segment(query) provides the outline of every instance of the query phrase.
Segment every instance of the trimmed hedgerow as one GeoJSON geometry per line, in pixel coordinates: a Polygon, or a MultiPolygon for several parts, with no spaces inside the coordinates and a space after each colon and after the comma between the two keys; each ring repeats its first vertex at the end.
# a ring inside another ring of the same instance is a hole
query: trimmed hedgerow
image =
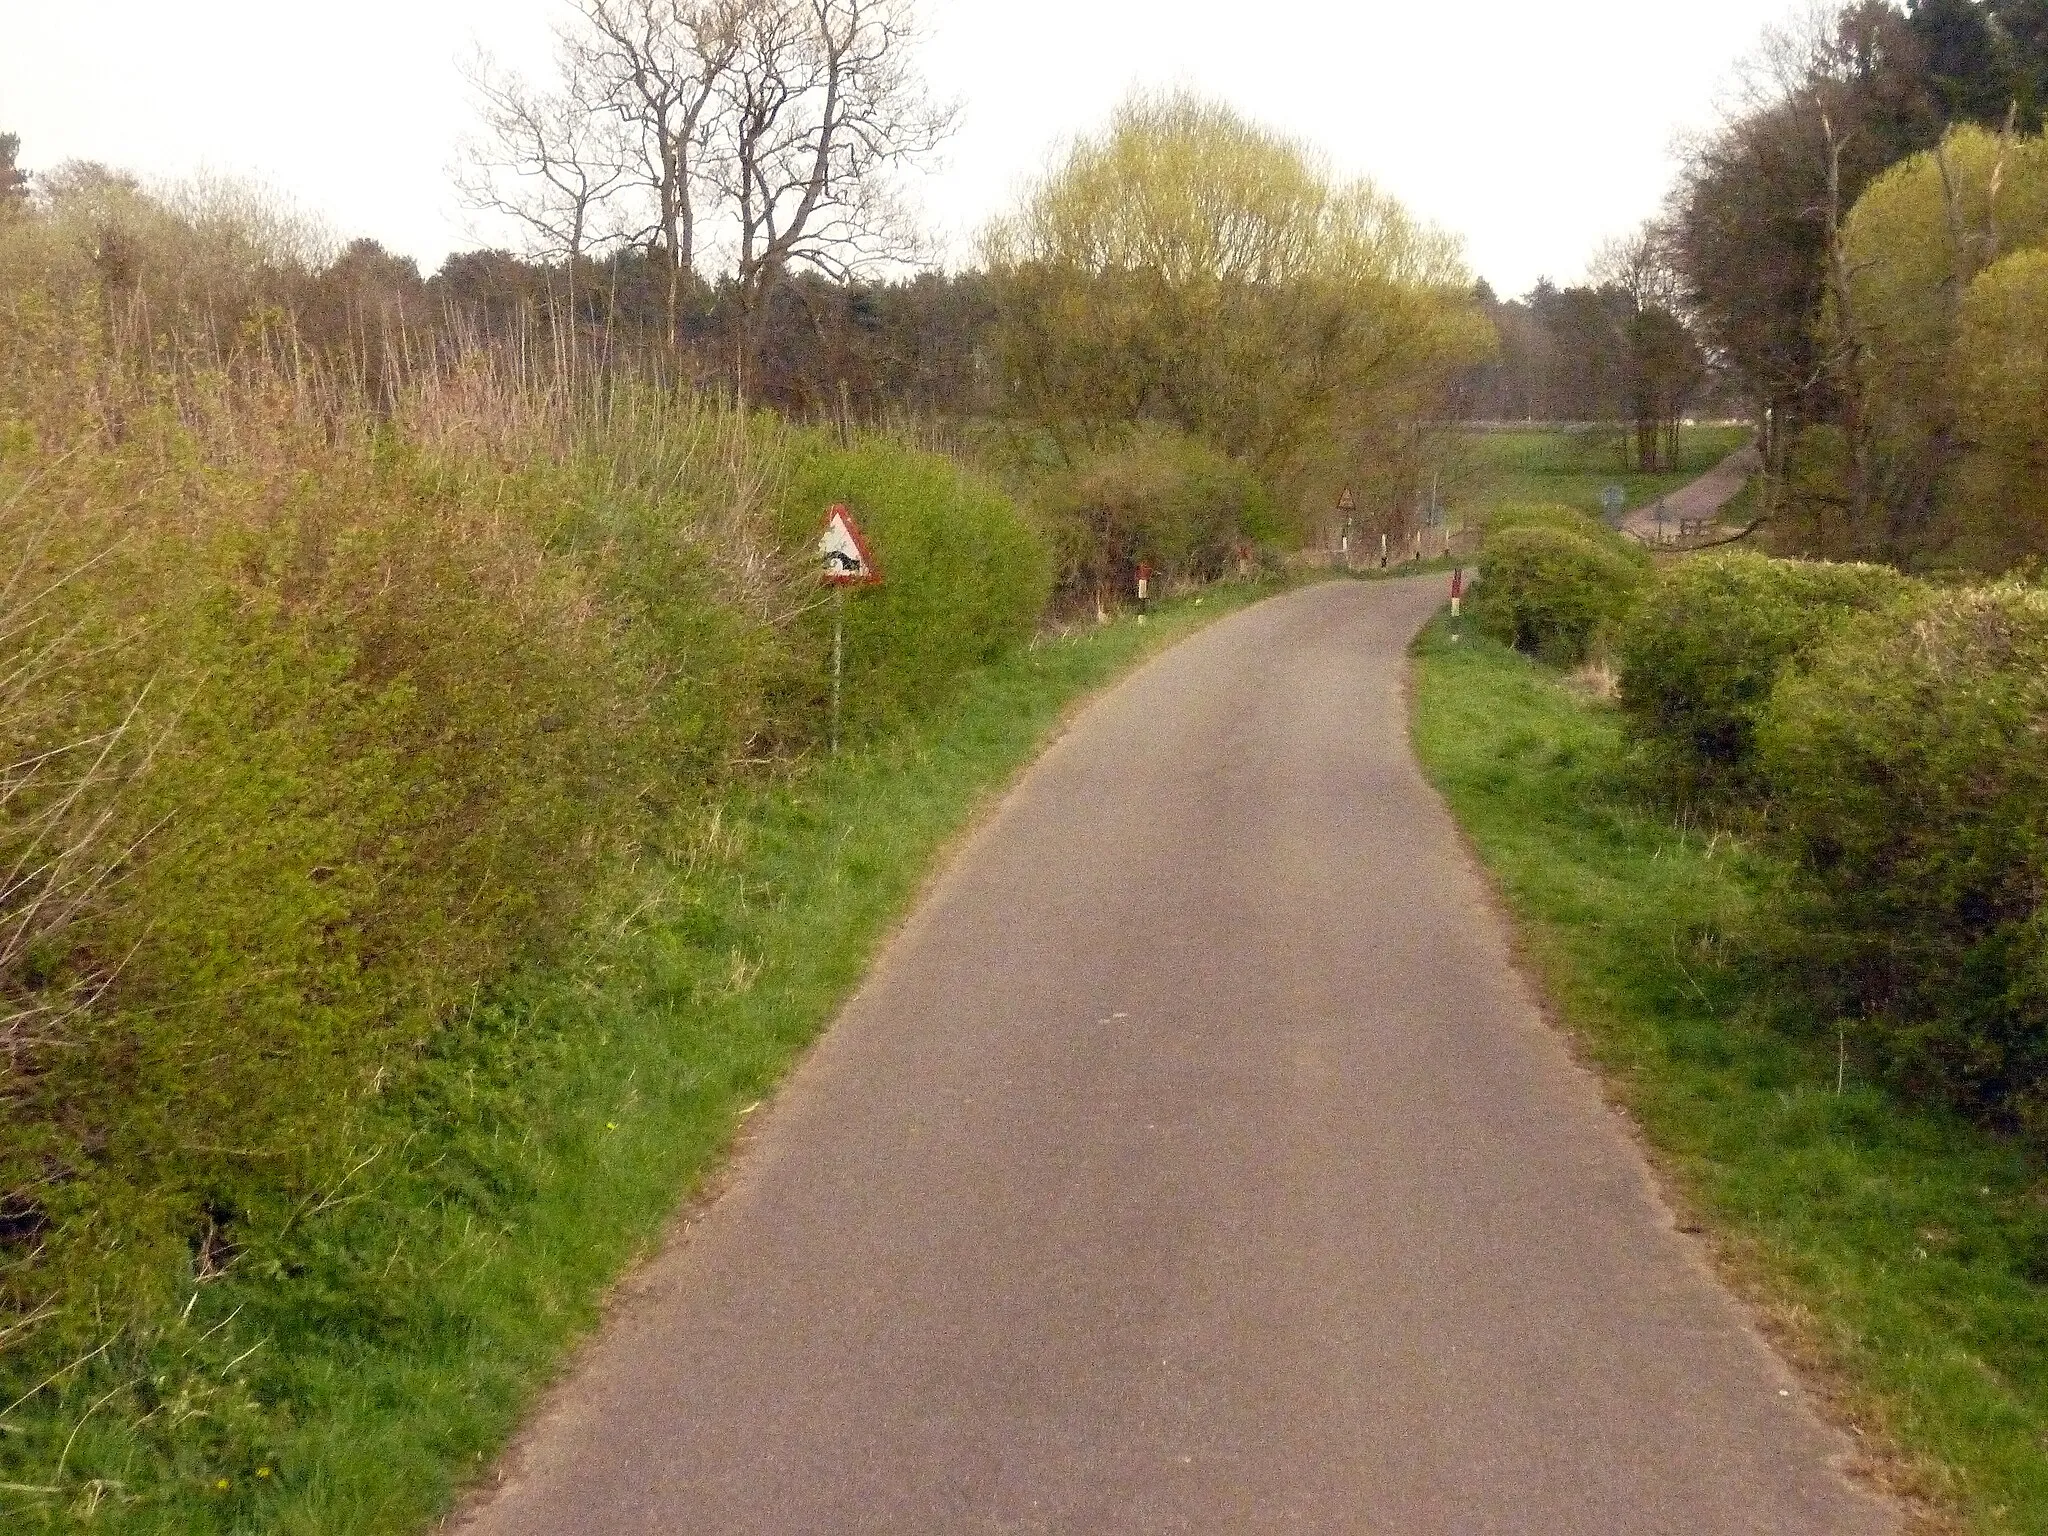
{"type": "Polygon", "coordinates": [[[1833,1009],[1857,1021],[1859,1035],[1907,1089],[2048,1136],[2048,591],[2009,583],[1935,594],[1852,618],[1833,632],[1804,668],[1781,679],[1758,732],[1759,764],[1772,801],[1773,836],[1794,871],[1775,902],[1777,940],[1799,974],[1820,985],[1833,1009]]]}
{"type": "Polygon", "coordinates": [[[1522,503],[1498,507],[1488,515],[1485,530],[1489,538],[1513,529],[1542,528],[1571,534],[1596,545],[1625,555],[1640,564],[1647,563],[1647,556],[1638,545],[1631,544],[1598,519],[1568,506],[1545,503],[1522,503]]]}
{"type": "Polygon", "coordinates": [[[1540,524],[1489,529],[1479,559],[1479,580],[1473,606],[1476,624],[1487,635],[1557,665],[1576,665],[1589,659],[1601,648],[1630,607],[1647,575],[1643,564],[1608,540],[1597,540],[1559,526],[1540,524]]]}
{"type": "Polygon", "coordinates": [[[1733,792],[1753,788],[1755,730],[1781,671],[1812,650],[1848,615],[1881,607],[1915,590],[1915,583],[1888,567],[1771,559],[1751,551],[1696,555],[1666,568],[1645,591],[1615,643],[1620,699],[1635,736],[1657,749],[1660,767],[1693,788],[1733,792]]]}
{"type": "MultiPolygon", "coordinates": [[[[844,724],[852,736],[882,732],[941,702],[966,672],[1029,640],[1051,595],[1052,561],[1045,542],[1013,500],[992,483],[950,459],[875,439],[843,448],[808,436],[795,444],[783,515],[784,538],[793,545],[815,539],[827,507],[842,502],[853,510],[876,555],[883,582],[847,593],[844,724]]],[[[804,719],[823,721],[824,656],[831,632],[830,605],[821,601],[809,610],[796,638],[806,649],[804,719]]]]}

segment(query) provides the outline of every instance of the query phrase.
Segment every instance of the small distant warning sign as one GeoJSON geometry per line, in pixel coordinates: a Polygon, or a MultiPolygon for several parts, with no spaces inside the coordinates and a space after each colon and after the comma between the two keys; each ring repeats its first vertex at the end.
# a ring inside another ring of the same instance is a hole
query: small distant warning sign
{"type": "Polygon", "coordinates": [[[830,508],[819,546],[823,564],[823,579],[829,584],[845,586],[879,584],[881,577],[849,508],[841,503],[830,508]]]}

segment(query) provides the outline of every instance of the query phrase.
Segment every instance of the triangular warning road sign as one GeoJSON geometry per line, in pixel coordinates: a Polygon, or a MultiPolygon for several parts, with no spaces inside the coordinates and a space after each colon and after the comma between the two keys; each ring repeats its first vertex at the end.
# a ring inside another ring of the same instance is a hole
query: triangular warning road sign
{"type": "Polygon", "coordinates": [[[843,585],[879,584],[881,577],[850,510],[844,505],[834,505],[829,512],[818,548],[823,561],[823,578],[828,584],[843,585]]]}

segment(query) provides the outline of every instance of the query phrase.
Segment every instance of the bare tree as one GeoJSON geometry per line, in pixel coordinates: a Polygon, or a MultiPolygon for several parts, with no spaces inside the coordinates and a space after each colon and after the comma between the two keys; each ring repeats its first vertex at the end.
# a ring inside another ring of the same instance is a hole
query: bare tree
{"type": "Polygon", "coordinates": [[[709,182],[706,160],[714,134],[712,116],[720,86],[740,46],[741,21],[761,0],[572,0],[581,24],[565,36],[565,63],[586,78],[635,141],[634,177],[651,216],[636,235],[664,271],[666,333],[673,340],[679,326],[683,294],[696,262],[699,225],[698,195],[709,182]]]}
{"type": "Polygon", "coordinates": [[[465,141],[457,185],[470,207],[508,215],[526,226],[532,253],[563,261],[567,274],[567,310],[574,321],[580,267],[603,235],[597,224],[601,209],[629,178],[629,149],[617,118],[602,101],[589,74],[575,54],[565,48],[558,89],[539,92],[517,76],[499,75],[489,57],[480,53],[465,73],[480,107],[484,136],[465,141]]]}
{"type": "Polygon", "coordinates": [[[896,173],[950,133],[956,111],[933,103],[915,67],[915,0],[569,0],[575,17],[561,35],[562,86],[546,96],[478,70],[473,76],[490,136],[468,187],[475,202],[519,216],[550,251],[581,253],[592,236],[591,211],[617,195],[621,237],[643,246],[665,279],[664,316],[670,339],[678,334],[685,294],[707,249],[732,262],[740,314],[736,365],[742,390],[753,359],[755,320],[779,283],[796,267],[844,281],[876,261],[913,259],[920,247],[897,195],[896,173]]]}
{"type": "Polygon", "coordinates": [[[755,322],[771,292],[794,266],[807,266],[843,281],[875,261],[913,258],[918,243],[895,195],[893,172],[934,149],[954,129],[957,109],[933,102],[913,64],[917,30],[911,0],[748,0],[739,31],[740,44],[720,86],[720,185],[736,227],[736,274],[741,317],[736,363],[743,390],[750,366],[755,322]]]}

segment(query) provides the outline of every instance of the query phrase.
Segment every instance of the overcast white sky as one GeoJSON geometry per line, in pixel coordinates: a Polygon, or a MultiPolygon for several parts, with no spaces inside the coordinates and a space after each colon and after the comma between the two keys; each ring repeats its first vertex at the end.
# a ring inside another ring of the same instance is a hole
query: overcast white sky
{"type": "MultiPolygon", "coordinates": [[[[1342,170],[1371,175],[1415,211],[1465,237],[1473,268],[1506,294],[1524,291],[1540,275],[1575,278],[1601,238],[1624,232],[1655,210],[1670,179],[1674,135],[1708,122],[1733,65],[1796,0],[1549,0],[1353,0],[925,0],[927,73],[938,93],[963,101],[962,129],[921,189],[929,222],[959,255],[982,220],[1008,203],[1060,139],[1099,124],[1133,84],[1189,85],[1319,147],[1342,170]]],[[[446,174],[469,114],[457,64],[479,41],[505,61],[545,68],[553,0],[0,0],[0,131],[19,132],[30,169],[80,156],[166,177],[208,169],[256,176],[287,190],[347,235],[369,234],[432,270],[449,250],[480,243],[446,174]]]]}

